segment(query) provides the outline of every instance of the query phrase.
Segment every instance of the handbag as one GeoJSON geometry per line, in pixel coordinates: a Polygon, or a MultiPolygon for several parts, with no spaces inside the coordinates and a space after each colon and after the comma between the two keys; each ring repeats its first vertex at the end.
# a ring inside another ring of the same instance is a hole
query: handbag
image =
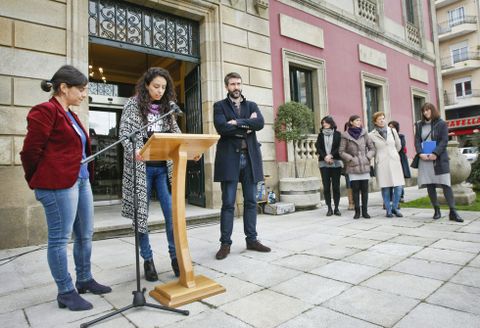
{"type": "Polygon", "coordinates": [[[370,177],[375,177],[375,170],[373,165],[370,165],[370,177]]]}

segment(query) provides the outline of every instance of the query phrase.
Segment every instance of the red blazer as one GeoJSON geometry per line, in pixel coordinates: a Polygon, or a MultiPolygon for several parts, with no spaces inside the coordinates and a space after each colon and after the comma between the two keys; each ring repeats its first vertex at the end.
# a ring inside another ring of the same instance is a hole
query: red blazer
{"type": "MultiPolygon", "coordinates": [[[[25,173],[25,177],[31,189],[63,189],[72,187],[78,178],[80,169],[80,162],[82,158],[82,144],[80,136],[76,132],[70,119],[60,103],[53,96],[49,101],[35,106],[30,111],[27,117],[27,134],[25,138],[23,148],[20,154],[22,163],[25,173]]],[[[76,113],[71,113],[87,137],[86,153],[88,157],[91,153],[90,140],[76,113]]],[[[93,180],[93,162],[89,162],[89,172],[90,180],[93,180]]]]}

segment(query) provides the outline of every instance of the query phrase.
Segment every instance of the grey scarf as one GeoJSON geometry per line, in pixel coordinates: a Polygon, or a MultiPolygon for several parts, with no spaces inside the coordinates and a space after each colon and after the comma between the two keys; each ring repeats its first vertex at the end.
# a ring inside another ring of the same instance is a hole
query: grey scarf
{"type": "Polygon", "coordinates": [[[376,126],[375,127],[375,128],[379,133],[386,141],[387,138],[387,126],[384,126],[383,128],[376,126]]]}
{"type": "Polygon", "coordinates": [[[329,154],[330,156],[332,147],[333,141],[333,136],[334,130],[332,129],[322,129],[322,133],[324,136],[325,150],[328,156],[329,154]]]}

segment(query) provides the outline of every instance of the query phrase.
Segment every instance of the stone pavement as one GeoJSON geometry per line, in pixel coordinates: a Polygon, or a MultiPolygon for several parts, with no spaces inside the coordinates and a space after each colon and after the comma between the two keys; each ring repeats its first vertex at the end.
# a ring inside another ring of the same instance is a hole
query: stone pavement
{"type": "MultiPolygon", "coordinates": [[[[196,274],[204,274],[226,287],[226,293],[184,306],[191,313],[188,317],[154,309],[140,308],[129,310],[93,327],[196,327],[318,328],[323,327],[388,327],[403,328],[480,327],[480,212],[460,212],[466,221],[462,224],[449,222],[445,216],[436,223],[431,220],[432,210],[402,209],[405,218],[385,219],[378,194],[371,194],[371,219],[352,220],[352,212],[342,207],[342,217],[325,217],[325,208],[280,216],[260,215],[258,219],[259,238],[267,245],[272,247],[272,253],[256,253],[245,249],[241,219],[235,222],[232,251],[228,258],[221,261],[215,260],[214,255],[218,248],[219,224],[215,222],[190,227],[188,233],[190,248],[196,274]]],[[[113,293],[102,296],[87,294],[86,298],[94,304],[94,309],[84,312],[73,312],[58,308],[56,302],[56,289],[48,270],[45,247],[32,247],[0,251],[0,327],[74,327],[132,302],[131,291],[135,289],[135,273],[133,237],[127,236],[94,241],[92,258],[94,278],[113,287],[113,293]],[[5,258],[31,251],[10,261],[5,258]]],[[[161,283],[175,279],[170,269],[164,231],[152,233],[152,244],[161,283]]],[[[141,284],[149,291],[158,283],[148,283],[142,278],[141,284]]],[[[407,190],[407,199],[420,193],[407,190]]],[[[74,277],[73,261],[70,255],[71,272],[74,277]]],[[[147,296],[149,302],[156,302],[147,296]]]]}

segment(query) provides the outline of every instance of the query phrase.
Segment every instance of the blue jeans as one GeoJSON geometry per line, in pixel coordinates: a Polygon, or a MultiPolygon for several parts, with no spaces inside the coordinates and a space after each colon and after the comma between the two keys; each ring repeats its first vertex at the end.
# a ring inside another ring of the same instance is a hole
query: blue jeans
{"type": "Polygon", "coordinates": [[[232,244],[231,235],[232,235],[236,194],[238,182],[242,184],[244,203],[243,220],[244,228],[244,232],[246,236],[246,241],[251,242],[256,241],[257,237],[256,226],[257,217],[256,200],[255,194],[256,196],[257,185],[254,181],[251,164],[248,154],[241,153],[240,158],[240,167],[239,172],[232,172],[232,175],[237,174],[237,179],[232,181],[225,181],[221,182],[222,199],[221,218],[220,226],[221,232],[220,242],[223,244],[232,244]]]}
{"type": "MultiPolygon", "coordinates": [[[[172,259],[176,258],[175,244],[174,241],[172,215],[172,201],[171,194],[168,188],[168,170],[167,166],[146,166],[147,190],[147,199],[150,201],[153,189],[155,189],[157,197],[160,203],[165,221],[165,226],[168,243],[168,249],[171,260],[172,259]]],[[[140,251],[141,255],[144,260],[151,260],[153,257],[153,253],[150,245],[148,233],[139,233],[139,237],[140,251]]]]}
{"type": "Polygon", "coordinates": [[[42,189],[34,189],[36,199],[42,203],[45,211],[48,228],[48,244],[47,257],[51,273],[57,285],[59,294],[66,293],[75,289],[70,275],[68,271],[67,256],[67,244],[71,237],[73,229],[74,237],[74,243],[73,252],[77,282],[84,282],[92,279],[90,258],[91,254],[93,230],[93,197],[89,179],[79,179],[71,188],[54,190],[42,189]]]}
{"type": "Polygon", "coordinates": [[[389,187],[381,188],[382,197],[384,202],[387,213],[387,214],[391,214],[392,213],[392,209],[394,210],[398,210],[400,200],[403,188],[403,186],[396,186],[394,187],[389,187]],[[391,192],[393,189],[393,201],[391,198],[391,192]]]}

